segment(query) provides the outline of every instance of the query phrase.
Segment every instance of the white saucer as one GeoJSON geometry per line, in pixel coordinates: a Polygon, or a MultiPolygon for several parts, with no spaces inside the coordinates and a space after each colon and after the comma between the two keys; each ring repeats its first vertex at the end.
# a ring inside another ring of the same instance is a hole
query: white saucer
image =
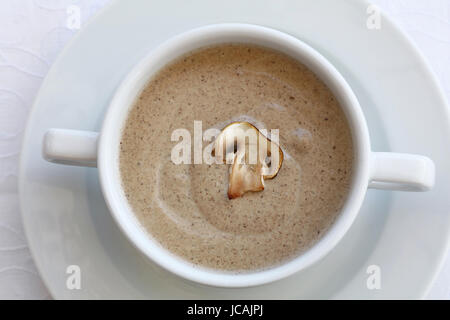
{"type": "Polygon", "coordinates": [[[380,30],[369,30],[366,26],[368,4],[364,1],[300,0],[271,1],[249,0],[210,1],[206,0],[182,1],[116,0],[106,7],[67,47],[53,66],[41,89],[30,116],[25,136],[21,161],[20,194],[24,226],[35,261],[46,284],[54,298],[206,298],[210,299],[273,298],[419,298],[424,296],[440,266],[447,248],[450,226],[450,184],[449,113],[444,97],[423,58],[398,29],[383,15],[380,30]],[[243,22],[264,25],[289,33],[307,42],[334,63],[351,85],[359,99],[367,118],[374,150],[419,153],[431,157],[436,163],[437,177],[435,190],[428,193],[412,193],[369,191],[359,216],[346,237],[330,255],[310,269],[273,284],[249,289],[219,289],[193,285],[150,265],[121,234],[110,216],[101,194],[96,169],[61,166],[45,162],[41,156],[41,140],[46,129],[52,127],[92,130],[98,130],[111,95],[128,70],[149,50],[169,37],[194,27],[217,22],[243,22]],[[81,268],[81,290],[69,290],[66,286],[66,267],[78,264],[81,268]],[[381,290],[369,290],[366,285],[368,266],[373,264],[381,267],[381,290]]]}

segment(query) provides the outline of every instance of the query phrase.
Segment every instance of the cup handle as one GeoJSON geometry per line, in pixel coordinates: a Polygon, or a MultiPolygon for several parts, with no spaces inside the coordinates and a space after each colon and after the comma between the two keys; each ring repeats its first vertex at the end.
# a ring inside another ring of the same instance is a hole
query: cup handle
{"type": "Polygon", "coordinates": [[[371,159],[371,171],[369,184],[369,188],[378,189],[406,191],[428,191],[434,186],[435,178],[435,166],[432,160],[424,156],[418,155],[398,153],[380,152],[372,152],[370,157],[371,159]]]}
{"type": "Polygon", "coordinates": [[[50,129],[44,134],[43,145],[43,156],[47,161],[55,163],[70,165],[93,167],[97,167],[97,148],[99,133],[95,132],[64,129],[50,129]]]}

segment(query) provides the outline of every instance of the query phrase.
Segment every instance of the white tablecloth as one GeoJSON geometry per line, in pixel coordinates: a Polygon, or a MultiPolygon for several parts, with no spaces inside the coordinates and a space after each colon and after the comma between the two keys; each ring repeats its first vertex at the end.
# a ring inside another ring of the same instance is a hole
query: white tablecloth
{"type": "MultiPolygon", "coordinates": [[[[37,272],[29,252],[20,219],[17,188],[19,151],[26,118],[39,87],[50,66],[67,41],[77,32],[76,10],[80,9],[81,25],[95,12],[110,0],[1,0],[0,5],[0,299],[41,299],[50,297],[37,272]]],[[[373,0],[409,34],[431,63],[432,67],[440,80],[447,96],[450,101],[450,0],[373,0]]],[[[450,299],[450,258],[448,258],[428,297],[435,299],[450,299]]]]}

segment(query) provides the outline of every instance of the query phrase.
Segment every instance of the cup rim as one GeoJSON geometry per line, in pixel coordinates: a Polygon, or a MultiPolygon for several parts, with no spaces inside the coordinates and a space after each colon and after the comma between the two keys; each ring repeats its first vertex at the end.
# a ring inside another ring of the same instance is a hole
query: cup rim
{"type": "Polygon", "coordinates": [[[248,287],[270,283],[287,277],[316,263],[329,253],[345,235],[357,215],[365,195],[369,180],[369,169],[370,141],[366,122],[358,101],[350,86],[332,64],[317,51],[299,39],[280,31],[259,25],[236,23],[223,23],[198,27],[175,36],[158,46],[137,63],[121,83],[112,99],[103,122],[98,149],[98,165],[101,188],[111,215],[121,230],[137,249],[157,265],[185,279],[208,286],[235,288],[248,287]],[[354,170],[351,187],[345,203],[332,226],[314,245],[296,257],[281,264],[266,269],[237,273],[214,270],[194,265],[175,255],[155,241],[139,223],[127,201],[122,188],[118,162],[120,136],[128,112],[139,94],[152,75],[177,57],[196,49],[210,45],[230,42],[255,44],[273,48],[289,55],[306,66],[313,72],[330,88],[340,104],[347,118],[351,130],[354,147],[354,170]]]}

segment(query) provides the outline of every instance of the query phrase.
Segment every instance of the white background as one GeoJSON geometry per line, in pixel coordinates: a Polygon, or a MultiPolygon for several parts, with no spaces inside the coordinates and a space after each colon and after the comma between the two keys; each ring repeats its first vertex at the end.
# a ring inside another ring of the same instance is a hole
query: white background
{"type": "MultiPolygon", "coordinates": [[[[38,274],[31,257],[23,231],[20,217],[17,186],[19,153],[21,148],[21,140],[29,110],[42,81],[55,58],[66,43],[78,31],[67,28],[68,16],[67,10],[73,4],[81,9],[81,24],[110,0],[2,0],[0,4],[0,299],[45,299],[50,297],[38,274]]],[[[417,45],[429,61],[439,79],[449,101],[450,99],[450,0],[372,0],[386,13],[395,20],[417,45]]],[[[450,256],[429,293],[428,299],[450,299],[450,256]]]]}

